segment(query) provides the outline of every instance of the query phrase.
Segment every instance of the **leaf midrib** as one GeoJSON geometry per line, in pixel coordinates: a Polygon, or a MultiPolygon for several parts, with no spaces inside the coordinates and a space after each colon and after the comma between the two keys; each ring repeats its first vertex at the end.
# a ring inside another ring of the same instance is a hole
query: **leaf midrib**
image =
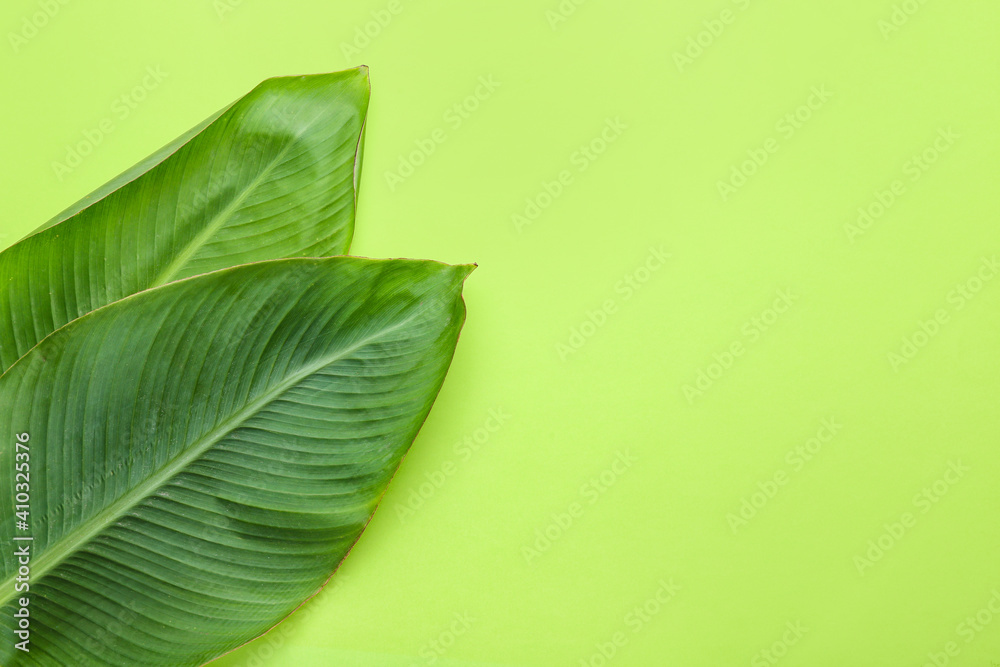
{"type": "Polygon", "coordinates": [[[186,245],[176,256],[157,276],[146,288],[150,289],[164,285],[172,280],[180,270],[207,241],[213,235],[229,221],[234,213],[246,200],[249,196],[285,157],[291,148],[307,130],[314,124],[310,122],[300,133],[296,135],[254,179],[228,204],[193,238],[186,245]]]}
{"type": "MultiPolygon", "coordinates": [[[[39,579],[68,558],[94,537],[125,515],[127,510],[132,508],[206,452],[226,435],[290,389],[315,373],[369,344],[380,337],[406,326],[419,315],[417,311],[402,321],[372,334],[354,345],[307,366],[249,404],[173,458],[160,471],[110,505],[105,510],[84,522],[58,540],[32,563],[31,576],[33,581],[39,579]]],[[[11,592],[0,597],[0,608],[18,595],[14,590],[16,572],[0,585],[0,591],[10,588],[11,592]]]]}
{"type": "MultiPolygon", "coordinates": [[[[243,190],[236,198],[214,217],[208,227],[186,244],[184,250],[166,267],[158,274],[151,284],[140,290],[136,294],[165,285],[173,280],[186,261],[202,246],[212,234],[223,226],[239,205],[243,203],[252,191],[257,188],[265,177],[269,175],[287,154],[291,147],[319,121],[318,117],[307,123],[295,134],[293,138],[260,173],[243,190]]],[[[8,370],[38,347],[46,336],[34,344],[5,368],[0,363],[0,376],[5,375],[8,370]]],[[[69,320],[60,329],[74,322],[89,313],[69,320]]],[[[357,192],[356,187],[354,193],[356,203],[357,192]]],[[[116,302],[111,300],[106,306],[116,302]]]]}

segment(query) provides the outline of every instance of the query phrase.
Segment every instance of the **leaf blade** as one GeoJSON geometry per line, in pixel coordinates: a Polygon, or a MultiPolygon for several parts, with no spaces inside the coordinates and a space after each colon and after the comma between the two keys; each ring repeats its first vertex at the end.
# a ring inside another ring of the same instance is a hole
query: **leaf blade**
{"type": "MultiPolygon", "coordinates": [[[[427,262],[333,258],[273,261],[216,272],[139,294],[91,313],[48,338],[0,378],[0,429],[9,432],[26,420],[41,448],[32,454],[32,469],[42,473],[32,490],[33,514],[47,519],[33,530],[36,541],[32,585],[33,647],[47,657],[36,663],[12,652],[13,641],[0,646],[2,664],[59,664],[60,652],[72,645],[80,654],[72,664],[199,664],[260,634],[317,591],[363,529],[392,474],[426,416],[448,369],[464,316],[461,286],[470,269],[427,262]],[[95,462],[89,467],[66,454],[82,450],[95,462]],[[133,614],[117,633],[107,633],[108,623],[133,614]],[[79,499],[72,508],[59,503],[64,498],[79,499]],[[179,354],[192,363],[177,369],[179,354]]],[[[12,584],[16,563],[5,555],[2,574],[3,640],[12,639],[12,584]]],[[[11,540],[14,518],[4,516],[0,539],[11,540]]],[[[12,482],[0,479],[0,494],[13,499],[12,482]]],[[[0,460],[13,466],[13,452],[4,450],[0,460]]]]}
{"type": "Polygon", "coordinates": [[[345,255],[352,240],[356,207],[356,172],[360,165],[361,138],[370,94],[366,67],[330,74],[269,79],[233,104],[74,205],[0,255],[0,374],[50,332],[94,309],[134,293],[186,277],[244,263],[287,257],[345,255]]]}

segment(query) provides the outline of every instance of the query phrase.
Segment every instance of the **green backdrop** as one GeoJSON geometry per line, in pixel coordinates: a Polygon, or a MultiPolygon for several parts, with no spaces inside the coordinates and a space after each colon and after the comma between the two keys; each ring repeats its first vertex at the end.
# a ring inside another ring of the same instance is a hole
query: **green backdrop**
{"type": "Polygon", "coordinates": [[[1000,6],[996,2],[715,0],[661,3],[561,0],[485,3],[421,0],[173,0],[169,3],[8,0],[0,10],[0,183],[0,245],[5,246],[270,76],[370,66],[373,90],[354,254],[480,263],[467,285],[468,322],[441,397],[369,528],[328,589],[270,634],[219,661],[219,667],[343,665],[516,665],[987,666],[1000,663],[1000,464],[996,392],[1000,384],[1000,235],[998,93],[1000,6]]]}

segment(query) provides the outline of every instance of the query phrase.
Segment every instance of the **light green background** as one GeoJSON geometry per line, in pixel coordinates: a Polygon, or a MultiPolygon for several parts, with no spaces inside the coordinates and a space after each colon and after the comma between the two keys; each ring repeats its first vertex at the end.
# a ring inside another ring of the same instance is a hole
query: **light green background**
{"type": "Polygon", "coordinates": [[[467,285],[468,322],[441,397],[373,521],[329,589],[272,634],[221,660],[219,666],[426,665],[597,665],[618,639],[611,665],[925,665],[989,666],[1000,660],[1000,583],[1000,458],[996,393],[1000,383],[1000,281],[980,264],[1000,253],[998,94],[1000,4],[985,0],[807,2],[787,0],[705,0],[665,3],[588,0],[553,24],[560,0],[483,3],[443,1],[172,0],[168,2],[6,1],[0,11],[0,235],[5,246],[268,77],[371,66],[373,94],[354,254],[480,263],[467,285]],[[444,140],[394,189],[385,176],[439,128],[444,140]],[[52,167],[107,117],[113,128],[67,175],[52,167]],[[526,227],[513,221],[565,169],[569,185],[526,227]],[[768,160],[725,200],[717,185],[762,149],[768,160]],[[852,232],[860,207],[871,207],[898,179],[895,202],[861,234],[852,232]],[[578,154],[611,119],[628,127],[592,162],[578,154]],[[392,17],[358,53],[344,53],[374,12],[392,17]],[[629,613],[655,596],[664,581],[681,589],[640,623],[629,613]],[[797,456],[826,418],[840,426],[807,462],[797,456]],[[684,395],[702,371],[716,376],[701,396],[684,395]],[[760,506],[744,525],[731,525],[744,500],[760,506]],[[662,248],[671,258],[647,274],[650,248],[662,248]],[[584,324],[610,300],[614,310],[599,327],[584,324]],[[890,361],[913,338],[920,349],[902,364],[890,361]],[[889,548],[869,565],[860,561],[880,538],[889,548]],[[478,107],[458,123],[447,112],[458,103],[478,107]],[[473,101],[481,76],[500,85],[473,101]],[[138,91],[150,66],[166,77],[138,91]],[[927,151],[936,160],[923,171],[911,160],[927,151]],[[409,515],[400,509],[423,492],[424,503],[409,515]],[[793,305],[770,313],[781,289],[793,305]],[[537,555],[538,531],[556,537],[537,555]],[[805,120],[791,131],[785,117],[798,111],[805,120]],[[831,95],[805,108],[815,87],[831,95]],[[589,479],[615,482],[599,494],[589,479]],[[445,470],[444,484],[420,487],[445,470]],[[968,300],[955,287],[981,288],[968,300]],[[471,456],[462,442],[482,442],[471,456]]]}

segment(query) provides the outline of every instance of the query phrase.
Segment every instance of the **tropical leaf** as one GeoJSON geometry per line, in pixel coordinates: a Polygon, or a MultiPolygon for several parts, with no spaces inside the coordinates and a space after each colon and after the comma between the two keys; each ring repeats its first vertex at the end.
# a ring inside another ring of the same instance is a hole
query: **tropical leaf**
{"type": "Polygon", "coordinates": [[[49,221],[0,256],[0,373],[52,331],[92,310],[142,290],[187,277],[245,263],[270,259],[347,254],[353,234],[361,144],[369,97],[368,70],[363,67],[339,73],[269,79],[241,99],[49,221]]]}
{"type": "Polygon", "coordinates": [[[466,311],[460,290],[472,267],[411,260],[336,258],[267,261],[218,271],[142,292],[84,315],[46,338],[0,377],[0,469],[12,472],[20,459],[30,460],[30,529],[16,528],[14,474],[0,475],[2,566],[0,580],[0,661],[4,666],[47,665],[197,666],[262,634],[320,589],[357,539],[429,411],[447,372],[466,311]],[[12,546],[16,536],[30,536],[30,591],[14,592],[19,564],[12,546]],[[30,599],[30,653],[15,649],[19,598],[30,599]],[[13,434],[28,433],[28,457],[17,457],[13,434]]]}

